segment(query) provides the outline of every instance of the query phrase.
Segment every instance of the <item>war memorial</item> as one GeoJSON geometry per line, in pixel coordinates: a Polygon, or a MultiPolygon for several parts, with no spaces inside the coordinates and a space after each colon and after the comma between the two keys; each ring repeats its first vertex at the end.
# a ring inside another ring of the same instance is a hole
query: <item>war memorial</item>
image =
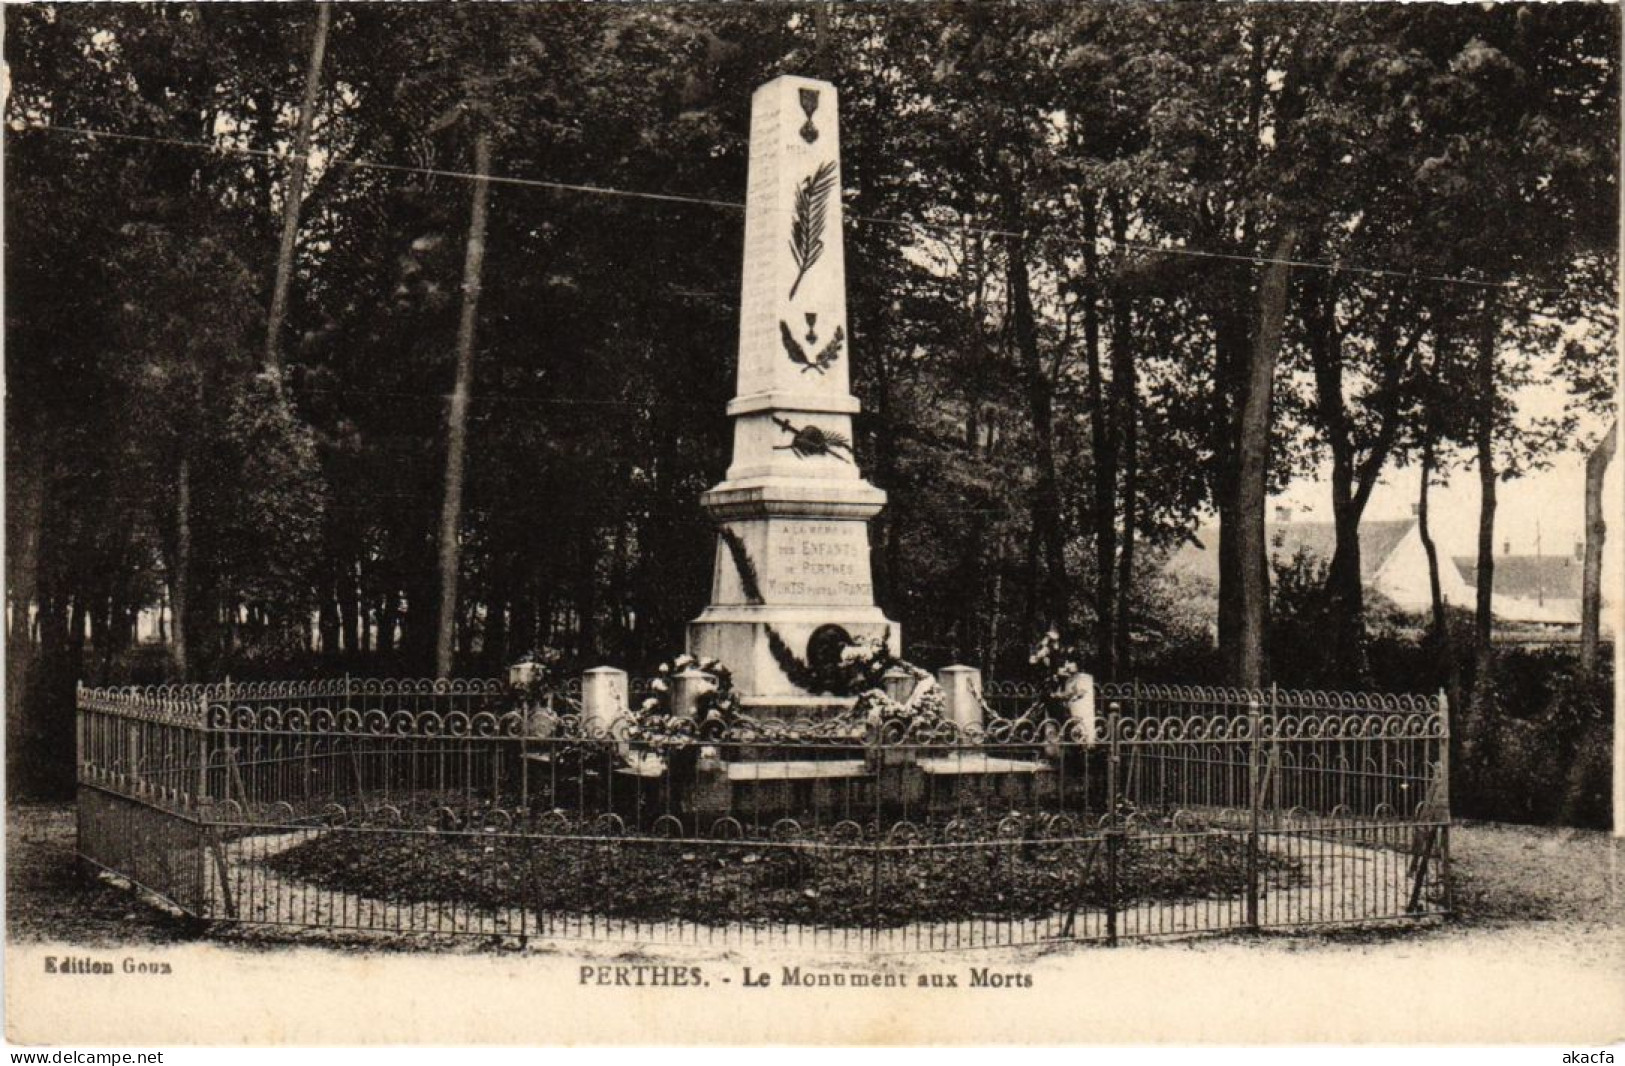
{"type": "Polygon", "coordinates": [[[918,951],[1432,918],[1450,910],[1448,709],[1442,698],[1168,686],[1140,681],[1097,686],[1078,661],[1059,663],[1041,684],[989,685],[975,665],[909,663],[905,633],[875,604],[868,525],[888,501],[863,475],[855,445],[850,368],[864,357],[862,334],[847,320],[838,93],[832,83],[785,75],[760,86],[752,99],[749,166],[730,466],[698,503],[717,528],[710,601],[688,627],[686,652],[647,677],[605,665],[568,678],[544,660],[518,662],[506,678],[233,683],[79,691],[79,852],[86,863],[224,936],[240,927],[656,942],[780,940],[854,950],[918,951]]]}

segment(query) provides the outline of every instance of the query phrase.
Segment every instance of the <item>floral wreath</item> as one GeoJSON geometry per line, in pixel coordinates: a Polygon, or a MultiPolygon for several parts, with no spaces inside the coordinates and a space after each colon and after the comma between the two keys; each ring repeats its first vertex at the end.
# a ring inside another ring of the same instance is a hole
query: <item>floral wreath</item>
{"type": "Polygon", "coordinates": [[[678,747],[720,739],[741,717],[741,702],[735,690],[731,670],[715,658],[702,659],[684,653],[670,662],[660,664],[650,686],[651,694],[642,701],[633,713],[633,722],[627,734],[629,740],[665,746],[678,747]],[[693,716],[676,713],[672,705],[672,678],[691,669],[712,676],[716,681],[716,688],[702,694],[696,702],[693,716]]]}
{"type": "Polygon", "coordinates": [[[939,721],[947,715],[947,700],[942,688],[929,672],[892,654],[882,637],[856,637],[841,652],[840,672],[846,691],[858,696],[851,715],[858,721],[872,726],[898,722],[906,725],[939,721]],[[884,678],[892,670],[901,670],[913,679],[915,685],[906,700],[898,702],[885,691],[884,678]]]}
{"type": "Polygon", "coordinates": [[[1064,640],[1056,628],[1050,627],[1031,650],[1029,663],[1045,671],[1042,700],[1044,708],[1051,716],[1067,717],[1066,694],[1071,679],[1082,672],[1084,656],[1075,646],[1064,640]]]}

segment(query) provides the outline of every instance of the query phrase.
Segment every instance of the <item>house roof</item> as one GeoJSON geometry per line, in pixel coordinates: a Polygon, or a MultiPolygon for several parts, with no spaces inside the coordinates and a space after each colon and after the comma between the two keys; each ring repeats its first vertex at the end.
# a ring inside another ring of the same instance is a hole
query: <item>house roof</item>
{"type": "MultiPolygon", "coordinates": [[[[1336,550],[1335,524],[1328,522],[1298,522],[1280,525],[1268,530],[1273,556],[1291,558],[1302,552],[1306,556],[1329,562],[1336,550]]],[[[1362,580],[1369,582],[1413,525],[1415,520],[1361,522],[1359,530],[1362,580]]]]}
{"type": "MultiPolygon", "coordinates": [[[[1288,522],[1266,524],[1266,536],[1272,559],[1288,560],[1300,554],[1329,564],[1335,549],[1335,525],[1329,522],[1288,522]]],[[[1370,582],[1415,523],[1415,519],[1363,522],[1360,527],[1361,578],[1370,582]]],[[[1218,573],[1218,526],[1210,525],[1198,529],[1195,542],[1183,545],[1170,562],[1171,568],[1184,573],[1216,580],[1218,573]]]]}
{"type": "MultiPolygon", "coordinates": [[[[1570,555],[1497,555],[1494,560],[1493,593],[1497,596],[1515,599],[1579,599],[1581,595],[1583,566],[1570,555]]],[[[1453,559],[1468,586],[1476,586],[1478,569],[1476,556],[1458,556],[1453,559]]]]}

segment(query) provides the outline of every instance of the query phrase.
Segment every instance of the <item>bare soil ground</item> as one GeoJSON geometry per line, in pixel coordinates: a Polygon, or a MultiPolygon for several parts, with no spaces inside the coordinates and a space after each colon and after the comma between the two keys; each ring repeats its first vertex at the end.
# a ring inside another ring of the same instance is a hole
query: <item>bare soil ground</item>
{"type": "Polygon", "coordinates": [[[6,932],[9,940],[23,942],[46,941],[98,946],[174,943],[192,938],[185,924],[178,918],[146,903],[131,893],[81,871],[75,855],[76,817],[71,804],[10,805],[6,821],[6,932]]]}
{"type": "MultiPolygon", "coordinates": [[[[1395,938],[1454,938],[1516,928],[1541,938],[1551,937],[1610,952],[1625,928],[1625,843],[1600,832],[1484,823],[1462,823],[1451,832],[1457,918],[1422,930],[1405,924],[1270,936],[1301,947],[1319,943],[1361,943],[1395,938]]],[[[8,939],[17,942],[50,942],[100,946],[174,943],[194,938],[195,933],[181,920],[102,880],[80,872],[74,856],[75,822],[71,804],[10,806],[6,826],[6,902],[8,939]]],[[[413,939],[411,949],[469,950],[471,946],[434,938],[413,939]]]]}

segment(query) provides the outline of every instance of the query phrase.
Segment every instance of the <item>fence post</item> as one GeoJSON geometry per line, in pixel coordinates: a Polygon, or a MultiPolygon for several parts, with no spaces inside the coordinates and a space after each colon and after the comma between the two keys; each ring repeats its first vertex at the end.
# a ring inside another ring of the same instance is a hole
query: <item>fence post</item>
{"type": "MultiPolygon", "coordinates": [[[[208,685],[200,686],[199,696],[198,747],[198,784],[197,793],[194,799],[194,807],[200,807],[208,798],[208,774],[210,749],[208,685]]],[[[226,705],[228,716],[230,712],[228,699],[226,705]]]]}
{"type": "Polygon", "coordinates": [[[1119,851],[1123,832],[1114,826],[1106,831],[1106,926],[1107,942],[1109,946],[1116,946],[1119,942],[1118,915],[1117,903],[1118,895],[1119,851]]]}
{"type": "Polygon", "coordinates": [[[1443,687],[1439,691],[1439,709],[1441,725],[1439,768],[1439,786],[1440,808],[1438,815],[1443,824],[1440,828],[1440,871],[1446,913],[1454,912],[1449,843],[1452,816],[1451,811],[1450,753],[1451,739],[1449,698],[1443,687]]]}
{"type": "Polygon", "coordinates": [[[1118,798],[1117,793],[1120,783],[1120,704],[1114,701],[1109,705],[1108,718],[1107,799],[1107,814],[1110,820],[1108,824],[1115,828],[1118,824],[1118,798]]]}
{"type": "Polygon", "coordinates": [[[1109,705],[1108,721],[1107,800],[1108,807],[1106,837],[1106,927],[1108,945],[1116,946],[1119,939],[1117,899],[1118,895],[1119,854],[1123,833],[1119,803],[1121,745],[1120,740],[1120,705],[1115,701],[1109,705]]]}
{"type": "MultiPolygon", "coordinates": [[[[886,838],[880,834],[880,822],[876,822],[876,836],[871,853],[871,898],[869,912],[869,937],[871,949],[878,948],[880,924],[879,919],[879,903],[881,892],[881,868],[886,838]]],[[[877,778],[875,787],[878,796],[879,783],[877,778]]]]}
{"type": "MultiPolygon", "coordinates": [[[[981,673],[977,669],[962,665],[950,665],[938,671],[938,683],[943,691],[947,707],[947,719],[962,729],[971,726],[979,727],[985,725],[981,695],[981,673]]],[[[910,676],[909,688],[911,693],[915,682],[910,676]]]]}
{"type": "Polygon", "coordinates": [[[85,734],[87,726],[84,707],[84,685],[82,679],[76,681],[75,702],[75,776],[76,790],[83,777],[84,755],[86,744],[85,734]]]}
{"type": "Polygon", "coordinates": [[[1246,907],[1246,924],[1250,930],[1257,931],[1259,927],[1259,856],[1261,811],[1260,762],[1260,731],[1262,716],[1257,695],[1249,696],[1249,794],[1250,816],[1246,858],[1247,882],[1246,907]]]}
{"type": "Polygon", "coordinates": [[[1270,716],[1272,726],[1268,767],[1266,775],[1270,805],[1272,829],[1279,830],[1282,825],[1282,812],[1286,804],[1283,797],[1282,769],[1280,743],[1280,720],[1278,686],[1272,682],[1270,716]]]}

